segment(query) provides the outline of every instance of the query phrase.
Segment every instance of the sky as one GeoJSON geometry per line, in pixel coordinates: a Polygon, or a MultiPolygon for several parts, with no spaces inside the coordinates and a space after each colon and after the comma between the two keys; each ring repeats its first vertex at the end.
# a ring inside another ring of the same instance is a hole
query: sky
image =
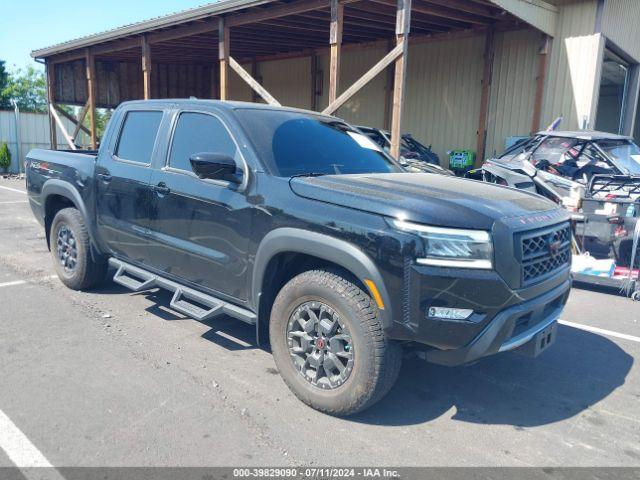
{"type": "Polygon", "coordinates": [[[5,60],[10,72],[31,65],[39,67],[30,56],[31,51],[113,28],[209,3],[208,0],[74,0],[2,0],[0,19],[0,60],[5,60]]]}

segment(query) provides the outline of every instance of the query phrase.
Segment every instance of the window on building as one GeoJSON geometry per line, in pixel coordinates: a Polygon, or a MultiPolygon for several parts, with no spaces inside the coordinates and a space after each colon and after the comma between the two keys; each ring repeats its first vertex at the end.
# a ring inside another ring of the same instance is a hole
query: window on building
{"type": "Polygon", "coordinates": [[[158,111],[132,111],[127,114],[121,133],[116,151],[116,156],[121,159],[147,164],[151,163],[151,159],[157,135],[162,118],[164,112],[158,111]]]}
{"type": "Polygon", "coordinates": [[[238,149],[228,131],[219,119],[211,115],[196,113],[182,113],[178,120],[173,138],[169,160],[169,166],[181,170],[192,171],[190,157],[197,153],[218,153],[228,155],[236,160],[236,164],[240,164],[240,158],[238,149]]]}

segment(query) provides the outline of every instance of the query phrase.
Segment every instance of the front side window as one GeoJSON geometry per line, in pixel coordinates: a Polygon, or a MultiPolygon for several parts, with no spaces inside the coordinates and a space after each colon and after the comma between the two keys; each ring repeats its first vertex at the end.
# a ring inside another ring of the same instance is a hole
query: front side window
{"type": "Polygon", "coordinates": [[[199,113],[181,113],[178,119],[172,143],[169,159],[169,166],[173,168],[192,172],[190,161],[191,156],[198,153],[214,153],[225,154],[235,159],[237,165],[241,164],[240,155],[238,148],[224,125],[218,118],[211,115],[199,113]]]}
{"type": "Polygon", "coordinates": [[[245,108],[236,110],[237,117],[260,157],[277,176],[286,177],[309,174],[348,174],[401,172],[400,168],[376,143],[364,134],[343,122],[333,118],[307,113],[278,110],[256,109],[245,108]]]}
{"type": "Polygon", "coordinates": [[[150,164],[153,151],[163,114],[161,111],[131,111],[127,113],[120,135],[116,152],[116,156],[121,159],[144,164],[150,164]]]}

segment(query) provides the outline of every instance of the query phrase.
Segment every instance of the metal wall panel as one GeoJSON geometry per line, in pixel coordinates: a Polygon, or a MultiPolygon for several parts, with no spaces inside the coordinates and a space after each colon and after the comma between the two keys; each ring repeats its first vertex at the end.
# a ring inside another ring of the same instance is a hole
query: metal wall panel
{"type": "Polygon", "coordinates": [[[620,48],[636,62],[640,62],[640,29],[637,27],[640,20],[640,1],[636,0],[605,0],[603,9],[601,30],[604,35],[620,48]]]}
{"type": "Polygon", "coordinates": [[[283,105],[286,106],[307,109],[311,109],[311,64],[310,57],[305,57],[301,58],[287,59],[260,63],[258,67],[259,75],[266,90],[283,105]]]}
{"type": "Polygon", "coordinates": [[[599,87],[599,74],[601,63],[602,36],[594,34],[596,21],[597,0],[587,0],[562,5],[559,10],[557,33],[552,44],[543,108],[542,125],[549,125],[556,117],[565,116],[560,129],[579,129],[585,120],[593,126],[597,104],[597,87],[599,87]]]}
{"type": "Polygon", "coordinates": [[[495,34],[495,51],[489,108],[488,113],[486,155],[491,156],[494,152],[501,153],[504,149],[506,138],[512,136],[525,136],[530,133],[535,97],[536,81],[538,70],[538,50],[540,43],[541,35],[538,31],[530,29],[495,34]]]}
{"type": "MultiPolygon", "coordinates": [[[[253,97],[252,88],[239,76],[230,67],[229,76],[229,100],[251,102],[253,97]]],[[[246,71],[251,72],[251,64],[243,64],[241,65],[246,71]]]]}
{"type": "MultiPolygon", "coordinates": [[[[50,148],[50,142],[48,114],[29,113],[21,112],[19,117],[20,119],[20,156],[23,162],[28,152],[34,148],[50,148]]],[[[12,164],[8,172],[14,173],[18,173],[18,153],[16,141],[15,116],[13,111],[0,110],[0,144],[7,143],[12,156],[12,164]]],[[[61,117],[62,122],[69,133],[72,133],[74,126],[70,121],[63,117],[61,117]]],[[[59,144],[59,148],[66,148],[66,144],[59,127],[57,131],[59,144]]]]}
{"type": "Polygon", "coordinates": [[[453,149],[468,149],[475,150],[480,106],[485,37],[482,35],[465,38],[461,38],[411,45],[409,52],[405,103],[403,121],[403,131],[412,134],[425,144],[432,144],[434,150],[439,156],[442,164],[448,164],[447,151],[453,149]]]}

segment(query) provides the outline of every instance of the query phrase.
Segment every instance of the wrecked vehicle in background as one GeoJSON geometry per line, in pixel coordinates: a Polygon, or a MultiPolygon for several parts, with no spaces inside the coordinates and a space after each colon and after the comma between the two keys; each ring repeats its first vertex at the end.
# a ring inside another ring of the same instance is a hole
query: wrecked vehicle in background
{"type": "MultiPolygon", "coordinates": [[[[469,172],[468,177],[479,180],[538,193],[562,205],[572,213],[576,252],[588,252],[594,259],[611,259],[611,272],[599,273],[599,278],[616,278],[616,274],[630,278],[638,273],[628,270],[632,263],[636,269],[639,264],[638,255],[634,255],[634,238],[637,242],[636,224],[640,211],[640,149],[630,137],[595,131],[545,131],[517,143],[498,158],[487,160],[481,168],[469,172]]],[[[594,282],[607,284],[605,279],[594,282]]]]}
{"type": "MultiPolygon", "coordinates": [[[[435,173],[447,175],[454,175],[452,171],[442,167],[438,155],[431,148],[424,145],[418,141],[410,134],[402,134],[401,149],[399,163],[405,171],[412,173],[435,173]]],[[[388,131],[371,127],[363,126],[357,126],[359,130],[388,153],[390,152],[391,142],[391,135],[388,131]]]]}

